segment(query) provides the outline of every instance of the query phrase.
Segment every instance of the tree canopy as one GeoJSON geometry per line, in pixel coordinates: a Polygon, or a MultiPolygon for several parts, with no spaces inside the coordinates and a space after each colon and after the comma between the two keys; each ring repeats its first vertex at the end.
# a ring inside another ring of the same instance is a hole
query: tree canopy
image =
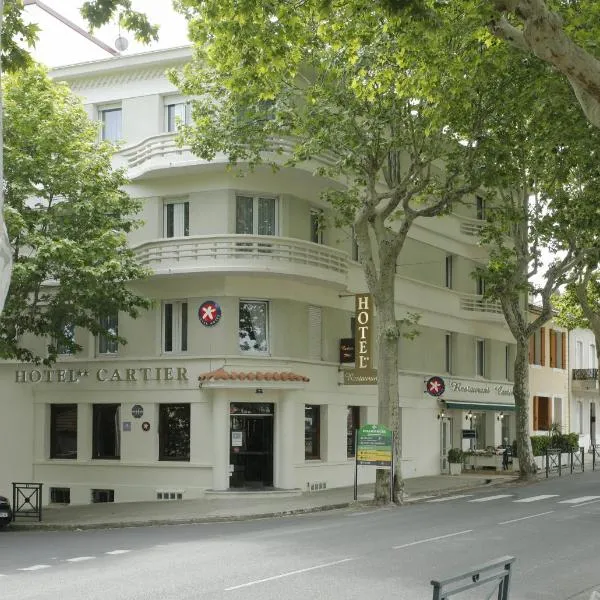
{"type": "Polygon", "coordinates": [[[123,312],[135,317],[141,309],[149,305],[147,300],[133,291],[128,283],[146,275],[127,245],[126,234],[138,225],[135,216],[140,206],[122,190],[126,180],[121,170],[112,170],[111,161],[114,149],[109,143],[98,141],[98,125],[89,120],[80,100],[70,93],[66,85],[53,83],[41,67],[32,67],[8,76],[4,82],[5,152],[5,217],[13,257],[13,274],[3,313],[0,317],[0,357],[27,361],[52,363],[55,359],[59,345],[72,353],[82,349],[64,329],[73,326],[125,342],[116,332],[105,327],[103,318],[123,312]],[[40,349],[33,340],[33,336],[45,338],[46,349],[40,349]]]}

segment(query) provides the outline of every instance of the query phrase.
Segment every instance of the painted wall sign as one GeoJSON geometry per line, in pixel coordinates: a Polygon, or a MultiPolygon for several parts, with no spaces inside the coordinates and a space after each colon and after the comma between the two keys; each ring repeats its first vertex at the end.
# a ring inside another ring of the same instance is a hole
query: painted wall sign
{"type": "Polygon", "coordinates": [[[143,415],[144,411],[142,406],[137,404],[132,407],[131,412],[132,416],[137,419],[141,418],[143,415]]]}
{"type": "Polygon", "coordinates": [[[142,423],[142,430],[146,432],[150,430],[151,426],[149,422],[146,421],[142,423]]]}
{"type": "Polygon", "coordinates": [[[214,301],[210,300],[206,301],[200,306],[198,314],[200,320],[203,325],[207,327],[211,327],[217,324],[222,316],[222,312],[220,306],[214,301]]]}
{"type": "Polygon", "coordinates": [[[355,297],[355,326],[354,357],[355,365],[354,369],[344,371],[344,384],[349,385],[372,385],[377,383],[377,373],[373,366],[372,354],[373,350],[372,338],[373,328],[373,307],[372,296],[369,294],[357,294],[355,297]]]}
{"type": "Polygon", "coordinates": [[[436,397],[441,396],[444,392],[446,388],[444,380],[438,376],[433,376],[428,379],[426,383],[426,392],[430,395],[436,397]]]}
{"type": "Polygon", "coordinates": [[[89,378],[99,382],[124,382],[179,381],[188,382],[187,368],[181,367],[148,367],[122,368],[100,368],[93,371],[86,369],[20,369],[15,371],[15,383],[75,383],[89,378]]]}
{"type": "Polygon", "coordinates": [[[392,463],[392,431],[383,425],[366,425],[358,429],[357,434],[357,443],[356,460],[358,465],[385,466],[390,467],[392,463]]]}

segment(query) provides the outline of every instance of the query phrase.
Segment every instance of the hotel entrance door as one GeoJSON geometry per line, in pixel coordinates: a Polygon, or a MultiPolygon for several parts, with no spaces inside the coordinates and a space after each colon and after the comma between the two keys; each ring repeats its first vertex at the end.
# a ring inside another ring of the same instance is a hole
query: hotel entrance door
{"type": "Polygon", "coordinates": [[[230,475],[230,488],[249,488],[256,489],[273,486],[273,456],[274,404],[268,403],[230,403],[230,463],[233,467],[233,471],[230,475]]]}

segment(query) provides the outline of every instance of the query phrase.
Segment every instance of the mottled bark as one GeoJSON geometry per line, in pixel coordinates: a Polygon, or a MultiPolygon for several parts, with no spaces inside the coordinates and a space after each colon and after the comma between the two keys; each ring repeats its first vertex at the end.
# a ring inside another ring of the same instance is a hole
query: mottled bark
{"type": "MultiPolygon", "coordinates": [[[[1,83],[2,75],[1,64],[0,67],[0,314],[2,311],[10,282],[12,262],[12,253],[6,231],[3,215],[4,200],[3,151],[3,115],[2,88],[1,83]]],[[[3,25],[2,15],[4,2],[0,0],[0,46],[2,37],[3,25]]]]}

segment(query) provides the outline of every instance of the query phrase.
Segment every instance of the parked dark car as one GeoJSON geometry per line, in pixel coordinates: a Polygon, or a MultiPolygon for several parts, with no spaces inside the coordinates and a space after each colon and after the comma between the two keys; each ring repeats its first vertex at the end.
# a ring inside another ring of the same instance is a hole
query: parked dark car
{"type": "Polygon", "coordinates": [[[10,523],[12,519],[12,511],[11,506],[9,501],[6,497],[0,496],[0,528],[4,527],[10,523]]]}

